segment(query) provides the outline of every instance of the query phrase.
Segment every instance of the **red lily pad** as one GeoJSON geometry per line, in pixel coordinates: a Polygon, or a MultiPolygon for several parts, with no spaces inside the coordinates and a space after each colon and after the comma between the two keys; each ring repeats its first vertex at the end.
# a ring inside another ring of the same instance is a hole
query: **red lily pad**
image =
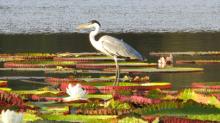
{"type": "Polygon", "coordinates": [[[207,121],[197,120],[189,119],[185,118],[175,117],[163,116],[165,117],[160,118],[162,122],[167,123],[211,123],[211,121],[207,121]]]}
{"type": "Polygon", "coordinates": [[[8,82],[4,80],[0,80],[0,87],[4,87],[8,86],[8,82]]]}
{"type": "Polygon", "coordinates": [[[99,57],[101,56],[97,56],[95,57],[56,57],[55,56],[54,61],[71,61],[79,63],[80,61],[80,63],[83,62],[87,62],[102,61],[112,61],[114,60],[110,57],[104,56],[99,57]]]}
{"type": "Polygon", "coordinates": [[[196,88],[207,89],[220,89],[220,85],[207,85],[207,83],[192,83],[192,88],[196,88]]]}
{"type": "Polygon", "coordinates": [[[44,80],[47,82],[53,85],[57,85],[64,82],[73,83],[84,82],[84,81],[72,78],[60,78],[52,77],[48,77],[44,80]]]}
{"type": "Polygon", "coordinates": [[[62,62],[46,61],[34,61],[30,60],[32,61],[22,61],[12,62],[8,62],[4,63],[4,67],[7,68],[53,68],[58,66],[67,67],[75,67],[75,63],[73,62],[62,62]]]}
{"type": "Polygon", "coordinates": [[[146,84],[131,86],[107,86],[101,87],[99,88],[100,92],[105,93],[112,93],[116,91],[124,90],[131,91],[137,90],[138,91],[143,91],[156,89],[160,88],[158,89],[170,89],[172,85],[169,83],[146,83],[146,84]]]}
{"type": "MultiPolygon", "coordinates": [[[[76,68],[81,69],[98,69],[111,68],[115,68],[115,63],[113,62],[110,62],[106,63],[86,63],[76,64],[76,68]]],[[[157,66],[157,64],[155,63],[150,63],[134,62],[119,62],[119,66],[122,67],[146,67],[153,66],[157,66]]]]}
{"type": "Polygon", "coordinates": [[[128,102],[137,104],[141,105],[154,104],[160,103],[162,101],[159,99],[152,99],[141,96],[131,95],[133,96],[124,96],[116,94],[114,95],[114,99],[118,100],[122,102],[128,102]]]}
{"type": "Polygon", "coordinates": [[[20,109],[25,110],[27,106],[26,107],[22,99],[22,98],[15,94],[4,91],[0,91],[0,106],[3,107],[7,108],[11,107],[16,106],[20,109]]]}

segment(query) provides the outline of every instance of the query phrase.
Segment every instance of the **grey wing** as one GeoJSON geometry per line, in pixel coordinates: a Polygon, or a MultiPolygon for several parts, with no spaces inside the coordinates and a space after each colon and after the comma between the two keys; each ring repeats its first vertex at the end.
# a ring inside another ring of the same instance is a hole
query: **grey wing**
{"type": "Polygon", "coordinates": [[[110,36],[106,36],[108,35],[102,37],[98,40],[102,43],[102,47],[104,51],[111,55],[123,57],[128,57],[132,59],[136,59],[143,60],[143,59],[142,55],[129,45],[121,40],[118,39],[110,36]]]}

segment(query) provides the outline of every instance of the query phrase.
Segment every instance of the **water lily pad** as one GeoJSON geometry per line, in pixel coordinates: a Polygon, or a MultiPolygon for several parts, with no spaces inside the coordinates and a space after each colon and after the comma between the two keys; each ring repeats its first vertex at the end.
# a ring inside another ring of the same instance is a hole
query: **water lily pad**
{"type": "Polygon", "coordinates": [[[100,98],[106,100],[111,99],[113,96],[110,94],[89,94],[85,96],[88,98],[100,98]]]}
{"type": "Polygon", "coordinates": [[[99,52],[85,52],[73,53],[67,52],[65,53],[57,53],[57,56],[62,57],[82,57],[95,56],[105,56],[103,53],[99,52]]]}
{"type": "Polygon", "coordinates": [[[143,91],[155,89],[169,89],[171,88],[171,84],[169,83],[158,83],[150,82],[152,83],[147,84],[149,83],[145,84],[136,84],[132,83],[129,85],[123,85],[123,82],[121,86],[119,82],[119,86],[107,86],[101,87],[99,88],[100,92],[105,93],[111,93],[115,91],[125,90],[129,91],[133,91],[135,90],[139,91],[143,91]]]}
{"type": "Polygon", "coordinates": [[[150,55],[155,56],[169,56],[170,54],[175,55],[188,55],[192,56],[197,55],[220,55],[220,51],[190,51],[186,52],[150,52],[150,55]]]}
{"type": "Polygon", "coordinates": [[[39,90],[13,90],[15,91],[11,91],[20,95],[48,95],[46,96],[51,95],[56,96],[57,95],[61,92],[57,91],[47,91],[41,90],[43,91],[39,90]]]}
{"type": "MultiPolygon", "coordinates": [[[[146,68],[140,67],[142,68],[124,68],[120,69],[120,73],[125,74],[131,73],[138,74],[155,73],[172,73],[189,72],[199,72],[203,71],[203,68],[197,68],[181,67],[167,67],[162,69],[150,67],[144,67],[146,68]]],[[[111,68],[109,69],[104,69],[104,71],[100,70],[79,70],[75,71],[78,73],[91,74],[115,74],[115,69],[111,69],[111,68]]]]}
{"type": "Polygon", "coordinates": [[[58,57],[54,58],[54,61],[71,61],[80,63],[81,62],[87,62],[102,61],[113,61],[112,57],[104,56],[91,56],[93,57],[90,56],[88,57],[58,57]]]}
{"type": "Polygon", "coordinates": [[[0,88],[1,91],[7,91],[8,92],[12,90],[11,88],[0,88]]]}
{"type": "Polygon", "coordinates": [[[184,102],[189,101],[187,100],[192,100],[198,103],[200,103],[206,105],[211,105],[219,109],[220,109],[220,101],[214,96],[208,96],[203,94],[199,94],[194,91],[190,89],[185,89],[185,90],[181,92],[178,96],[178,99],[184,100],[184,102]]]}
{"type": "Polygon", "coordinates": [[[0,71],[20,71],[33,72],[37,72],[44,71],[42,72],[47,71],[58,71],[54,68],[0,68],[0,71]]]}
{"type": "Polygon", "coordinates": [[[30,60],[32,61],[22,61],[12,62],[8,62],[4,63],[4,67],[7,68],[53,68],[58,66],[67,67],[73,67],[75,66],[75,62],[65,61],[64,62],[60,61],[59,62],[57,61],[46,61],[34,60],[36,61],[30,60]]]}
{"type": "Polygon", "coordinates": [[[41,116],[45,119],[51,120],[62,121],[79,122],[92,123],[101,123],[112,122],[116,120],[117,116],[115,115],[78,115],[73,114],[69,115],[43,115],[41,116]]]}
{"type": "Polygon", "coordinates": [[[170,73],[185,72],[199,72],[203,71],[203,68],[195,68],[179,67],[168,67],[166,68],[161,69],[155,68],[148,68],[132,69],[121,69],[122,72],[137,73],[135,72],[139,73],[137,72],[153,73],[170,73]]]}
{"type": "Polygon", "coordinates": [[[118,123],[145,123],[147,122],[142,119],[143,118],[132,117],[125,117],[123,118],[118,120],[118,123]]]}
{"type": "Polygon", "coordinates": [[[211,89],[216,90],[220,89],[220,83],[218,82],[205,82],[201,83],[197,82],[196,83],[192,83],[192,88],[205,89],[211,89]]]}
{"type": "Polygon", "coordinates": [[[176,64],[219,64],[220,62],[220,60],[178,60],[177,59],[176,64]]]}
{"type": "Polygon", "coordinates": [[[4,80],[0,80],[0,87],[4,87],[8,85],[7,82],[8,84],[8,82],[4,80]]]}
{"type": "MultiPolygon", "coordinates": [[[[113,68],[111,67],[115,68],[115,63],[113,62],[108,62],[104,63],[86,63],[76,64],[76,68],[81,69],[100,69],[109,68],[113,68]]],[[[146,67],[153,66],[157,66],[157,64],[155,63],[151,63],[135,62],[120,62],[118,63],[121,68],[126,67],[146,67]]]]}
{"type": "Polygon", "coordinates": [[[32,122],[38,120],[43,120],[43,119],[35,114],[29,112],[25,112],[24,114],[23,112],[23,121],[28,122],[32,122]]]}
{"type": "Polygon", "coordinates": [[[0,54],[0,61],[16,61],[25,60],[29,60],[33,59],[31,60],[37,60],[35,59],[41,60],[46,59],[44,60],[49,59],[54,59],[52,58],[56,56],[55,54],[43,53],[16,53],[14,54],[0,54]]]}

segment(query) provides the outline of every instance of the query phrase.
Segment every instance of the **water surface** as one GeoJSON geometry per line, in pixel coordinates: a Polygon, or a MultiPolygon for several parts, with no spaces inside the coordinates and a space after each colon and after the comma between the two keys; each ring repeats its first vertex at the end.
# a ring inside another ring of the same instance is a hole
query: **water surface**
{"type": "MultiPolygon", "coordinates": [[[[147,58],[149,62],[157,62],[158,57],[149,56],[149,52],[154,51],[216,51],[220,51],[220,32],[212,33],[208,33],[202,32],[204,33],[116,33],[107,34],[123,39],[126,42],[131,45],[147,58]]],[[[58,34],[29,34],[27,35],[23,34],[11,35],[0,34],[0,53],[7,53],[30,52],[47,52],[51,53],[64,52],[94,52],[96,51],[91,45],[88,38],[88,34],[86,33],[81,34],[77,33],[62,33],[58,34]]],[[[188,67],[201,67],[205,69],[205,72],[193,73],[173,73],[149,74],[151,78],[151,81],[167,81],[172,83],[175,89],[190,86],[192,82],[216,82],[220,80],[220,75],[219,77],[220,69],[220,64],[212,64],[208,65],[185,65],[188,67]]],[[[0,76],[24,76],[22,75],[31,76],[42,76],[45,74],[39,73],[30,73],[4,72],[0,72],[0,76]]],[[[27,89],[31,89],[30,84],[22,83],[17,84],[15,80],[11,84],[14,88],[27,89]]],[[[178,57],[175,59],[220,59],[220,57],[216,56],[210,57],[204,56],[206,57],[178,57]]]]}
{"type": "Polygon", "coordinates": [[[192,32],[203,31],[220,31],[220,0],[98,0],[48,0],[0,0],[0,33],[31,33],[54,32],[56,33],[61,32],[76,32],[75,27],[79,24],[94,19],[101,21],[103,32],[177,32],[188,31],[192,32]]]}

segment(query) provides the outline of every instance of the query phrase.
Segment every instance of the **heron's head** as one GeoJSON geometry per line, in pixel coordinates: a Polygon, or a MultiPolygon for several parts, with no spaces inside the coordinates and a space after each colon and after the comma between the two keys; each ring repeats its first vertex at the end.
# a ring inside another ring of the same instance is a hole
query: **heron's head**
{"type": "Polygon", "coordinates": [[[87,23],[81,24],[76,28],[79,29],[86,29],[94,28],[98,27],[96,26],[101,27],[101,24],[96,20],[91,20],[91,21],[87,23]]]}

